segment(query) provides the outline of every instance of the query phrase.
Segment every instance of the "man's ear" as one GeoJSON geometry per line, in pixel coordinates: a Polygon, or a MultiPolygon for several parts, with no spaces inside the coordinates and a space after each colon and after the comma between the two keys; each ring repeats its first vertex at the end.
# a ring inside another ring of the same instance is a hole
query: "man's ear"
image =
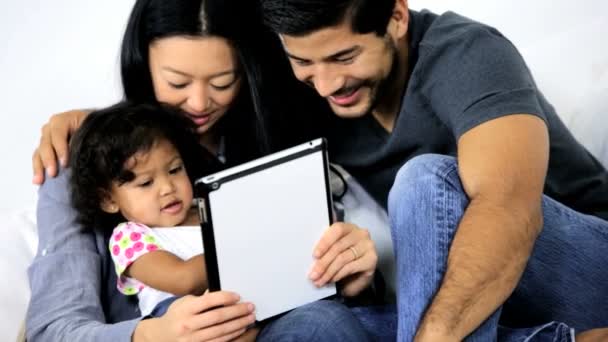
{"type": "Polygon", "coordinates": [[[111,194],[105,192],[101,194],[101,198],[102,198],[100,206],[103,211],[109,214],[115,214],[119,212],[119,207],[117,203],[111,194]]]}
{"type": "Polygon", "coordinates": [[[395,0],[395,4],[391,18],[388,25],[387,32],[391,35],[393,39],[397,41],[403,39],[406,35],[408,30],[409,22],[409,15],[408,0],[395,0]]]}

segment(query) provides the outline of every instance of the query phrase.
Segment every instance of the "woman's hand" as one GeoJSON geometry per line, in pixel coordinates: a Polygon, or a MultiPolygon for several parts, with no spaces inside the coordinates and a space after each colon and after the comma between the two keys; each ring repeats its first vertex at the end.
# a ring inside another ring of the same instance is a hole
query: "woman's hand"
{"type": "Polygon", "coordinates": [[[186,296],[178,299],[170,305],[167,311],[162,317],[144,320],[139,323],[134,332],[132,341],[139,342],[156,341],[160,342],[179,341],[212,341],[216,342],[233,340],[244,334],[247,327],[255,321],[253,303],[239,303],[239,295],[230,292],[218,291],[212,293],[207,292],[201,296],[186,296]]]}
{"type": "Polygon", "coordinates": [[[39,185],[43,183],[46,169],[48,175],[52,177],[56,176],[58,170],[57,165],[58,160],[64,168],[68,161],[68,142],[70,137],[80,126],[85,117],[90,111],[74,110],[53,115],[48,122],[42,128],[40,143],[38,147],[34,152],[32,159],[34,177],[32,182],[39,185]]]}
{"type": "Polygon", "coordinates": [[[316,259],[310,272],[309,276],[316,286],[320,287],[330,282],[342,281],[343,296],[355,296],[370,285],[376,268],[378,258],[374,243],[371,239],[368,231],[348,223],[338,222],[329,227],[316,246],[313,254],[316,259]]]}

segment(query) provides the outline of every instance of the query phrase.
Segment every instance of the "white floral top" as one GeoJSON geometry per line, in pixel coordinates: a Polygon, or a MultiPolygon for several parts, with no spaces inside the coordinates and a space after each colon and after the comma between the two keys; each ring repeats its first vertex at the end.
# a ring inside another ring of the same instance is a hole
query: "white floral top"
{"type": "Polygon", "coordinates": [[[150,228],[142,224],[131,222],[125,222],[120,224],[114,229],[109,242],[109,247],[118,277],[117,283],[117,287],[120,292],[126,295],[133,295],[138,293],[146,286],[136,279],[124,276],[124,272],[135,260],[151,251],[162,249],[150,228]]]}

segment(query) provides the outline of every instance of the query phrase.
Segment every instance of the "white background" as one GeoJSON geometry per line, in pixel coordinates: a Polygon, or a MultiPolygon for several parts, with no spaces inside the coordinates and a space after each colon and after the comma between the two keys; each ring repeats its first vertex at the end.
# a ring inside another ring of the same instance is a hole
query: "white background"
{"type": "MultiPolygon", "coordinates": [[[[31,154],[38,141],[42,124],[47,121],[50,114],[74,108],[86,108],[106,105],[120,99],[121,92],[117,76],[118,52],[121,37],[133,0],[107,0],[102,3],[94,1],[61,0],[47,1],[38,0],[16,1],[3,0],[0,4],[0,40],[2,48],[0,55],[0,92],[3,109],[0,115],[0,142],[2,163],[0,209],[14,209],[35,204],[35,187],[31,185],[31,154]]],[[[566,34],[581,25],[590,28],[607,21],[608,2],[596,0],[570,1],[562,0],[512,1],[484,0],[451,1],[445,0],[414,0],[409,2],[412,8],[428,7],[440,11],[452,9],[475,19],[489,23],[499,28],[517,44],[538,77],[554,74],[555,83],[545,83],[543,89],[557,106],[567,112],[570,104],[587,92],[591,80],[607,73],[605,60],[598,61],[588,52],[600,49],[606,57],[608,49],[603,32],[596,30],[596,34],[582,37],[566,34]],[[567,82],[574,79],[578,85],[567,82]],[[585,67],[573,65],[580,63],[585,67]],[[575,50],[583,51],[582,55],[575,50]]]]}
{"type": "MultiPolygon", "coordinates": [[[[50,114],[74,108],[100,107],[120,100],[121,92],[117,79],[118,51],[127,16],[134,0],[79,1],[75,0],[0,0],[0,102],[3,108],[0,114],[0,150],[2,160],[0,178],[0,234],[3,244],[0,250],[0,271],[3,281],[0,291],[0,341],[13,341],[24,315],[29,294],[25,270],[31,259],[36,240],[31,214],[21,215],[21,210],[34,208],[36,188],[31,185],[31,154],[39,138],[39,130],[50,114]]],[[[450,9],[497,27],[516,44],[528,62],[542,90],[555,105],[564,119],[588,147],[608,136],[606,127],[608,82],[608,45],[604,42],[608,29],[608,2],[596,0],[537,0],[533,1],[521,0],[411,0],[410,4],[413,9],[427,7],[439,12],[450,9]]],[[[596,152],[601,152],[602,145],[597,145],[596,152]]]]}
{"type": "Polygon", "coordinates": [[[106,0],[102,2],[92,1],[60,0],[47,1],[39,0],[0,0],[0,7],[0,96],[3,109],[0,114],[0,147],[2,162],[0,185],[3,194],[0,198],[0,209],[14,209],[33,205],[36,188],[32,185],[31,154],[39,139],[41,125],[46,122],[50,114],[74,108],[85,108],[108,105],[120,99],[121,93],[117,76],[120,41],[133,0],[106,0]]]}

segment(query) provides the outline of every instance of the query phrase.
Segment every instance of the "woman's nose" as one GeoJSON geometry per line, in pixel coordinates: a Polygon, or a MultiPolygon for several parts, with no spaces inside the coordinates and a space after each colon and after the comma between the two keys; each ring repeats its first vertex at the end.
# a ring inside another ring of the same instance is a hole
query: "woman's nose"
{"type": "Polygon", "coordinates": [[[193,111],[197,113],[203,113],[209,108],[210,100],[209,95],[203,85],[198,85],[193,87],[192,86],[192,90],[188,97],[187,103],[189,108],[193,111]]]}

